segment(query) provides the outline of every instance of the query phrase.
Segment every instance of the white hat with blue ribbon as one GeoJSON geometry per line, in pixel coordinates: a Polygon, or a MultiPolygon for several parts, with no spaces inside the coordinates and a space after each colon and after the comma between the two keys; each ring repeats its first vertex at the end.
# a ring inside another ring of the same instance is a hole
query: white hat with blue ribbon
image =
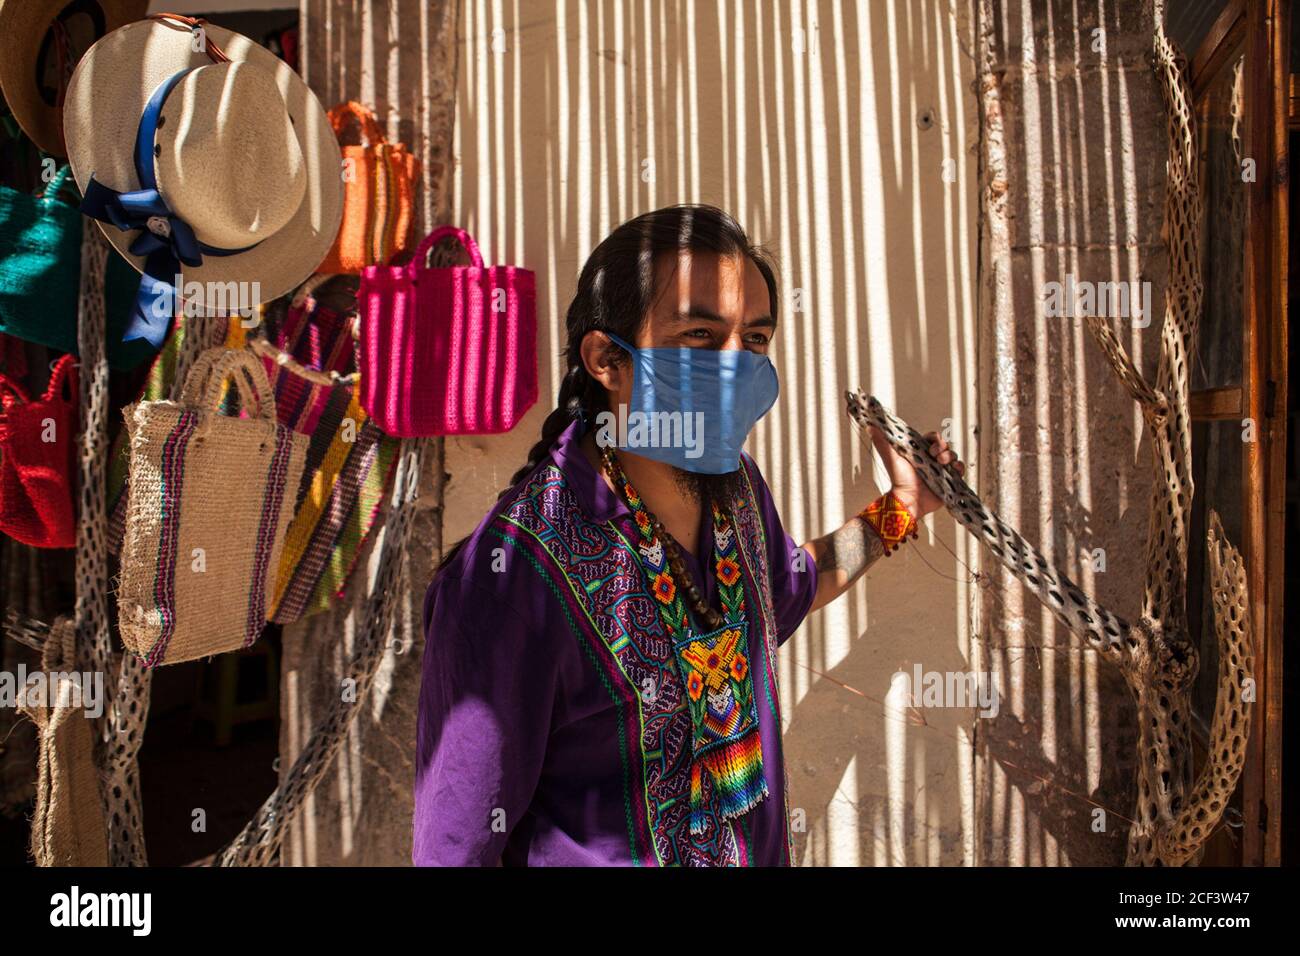
{"type": "Polygon", "coordinates": [[[288,65],[249,38],[201,21],[167,15],[130,24],[103,37],[84,55],[70,81],[64,103],[64,128],[70,166],[84,197],[82,211],[96,219],[113,246],[143,274],[135,314],[126,335],[160,344],[178,307],[177,291],[192,305],[214,314],[230,314],[276,298],[300,284],[326,256],[340,225],[343,203],[340,150],[325,112],[314,94],[288,65]]]}

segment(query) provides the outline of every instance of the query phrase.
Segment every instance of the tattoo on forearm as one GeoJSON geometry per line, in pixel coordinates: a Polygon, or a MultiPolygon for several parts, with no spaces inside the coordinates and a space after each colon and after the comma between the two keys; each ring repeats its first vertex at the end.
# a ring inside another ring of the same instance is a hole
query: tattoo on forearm
{"type": "Polygon", "coordinates": [[[843,570],[851,582],[884,555],[883,543],[879,535],[860,517],[855,517],[837,530],[822,538],[823,557],[819,564],[819,570],[843,570]]]}

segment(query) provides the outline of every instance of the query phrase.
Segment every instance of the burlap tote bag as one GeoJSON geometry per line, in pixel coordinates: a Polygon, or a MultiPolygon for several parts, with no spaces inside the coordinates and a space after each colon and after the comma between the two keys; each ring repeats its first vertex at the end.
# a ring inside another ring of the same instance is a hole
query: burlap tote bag
{"type": "Polygon", "coordinates": [[[45,643],[42,658],[43,688],[35,699],[29,691],[20,707],[36,724],[38,766],[35,807],[31,830],[31,852],[37,866],[62,866],[103,867],[108,865],[107,828],[97,772],[93,760],[94,720],[86,713],[89,703],[83,675],[77,674],[73,622],[65,618],[55,623],[45,643]]]}
{"type": "Polygon", "coordinates": [[[201,353],[186,380],[180,402],[149,401],[133,404],[124,411],[130,449],[127,506],[118,597],[119,623],[124,644],[148,666],[176,663],[250,646],[261,633],[271,604],[274,575],[300,483],[309,439],[280,424],[262,362],[250,352],[216,348],[201,353]],[[244,417],[232,417],[219,412],[226,377],[234,377],[244,417]]]}

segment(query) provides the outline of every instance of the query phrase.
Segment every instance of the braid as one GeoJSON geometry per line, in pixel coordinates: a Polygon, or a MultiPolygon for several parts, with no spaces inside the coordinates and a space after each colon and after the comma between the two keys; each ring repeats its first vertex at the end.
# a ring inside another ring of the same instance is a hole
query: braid
{"type": "Polygon", "coordinates": [[[586,403],[592,380],[581,363],[571,365],[562,381],[557,398],[557,406],[544,421],[539,439],[530,450],[525,462],[510,479],[507,487],[500,492],[498,500],[506,494],[538,465],[573,419],[582,415],[591,416],[586,403]]]}
{"type": "MultiPolygon", "coordinates": [[[[589,375],[579,359],[570,366],[560,385],[556,407],[544,421],[539,439],[530,449],[526,461],[510,479],[508,485],[498,495],[498,502],[504,497],[545,458],[561,434],[576,417],[584,416],[589,420],[594,419],[594,402],[599,400],[596,395],[596,383],[589,375]]],[[[461,550],[468,538],[463,538],[448,550],[438,565],[438,570],[450,563],[461,550]]]]}

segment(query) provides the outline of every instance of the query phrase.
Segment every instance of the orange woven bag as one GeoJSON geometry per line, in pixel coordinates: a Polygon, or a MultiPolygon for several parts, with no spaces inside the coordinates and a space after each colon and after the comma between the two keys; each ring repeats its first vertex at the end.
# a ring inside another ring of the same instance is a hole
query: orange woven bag
{"type": "Polygon", "coordinates": [[[327,274],[358,274],[367,266],[389,264],[393,257],[409,248],[414,214],[415,188],[420,172],[419,161],[402,143],[388,143],[373,112],[357,102],[347,102],[330,109],[328,116],[342,147],[345,189],[344,208],[341,226],[332,249],[316,271],[327,274]],[[361,141],[359,145],[343,144],[344,134],[351,120],[357,123],[361,141]]]}

